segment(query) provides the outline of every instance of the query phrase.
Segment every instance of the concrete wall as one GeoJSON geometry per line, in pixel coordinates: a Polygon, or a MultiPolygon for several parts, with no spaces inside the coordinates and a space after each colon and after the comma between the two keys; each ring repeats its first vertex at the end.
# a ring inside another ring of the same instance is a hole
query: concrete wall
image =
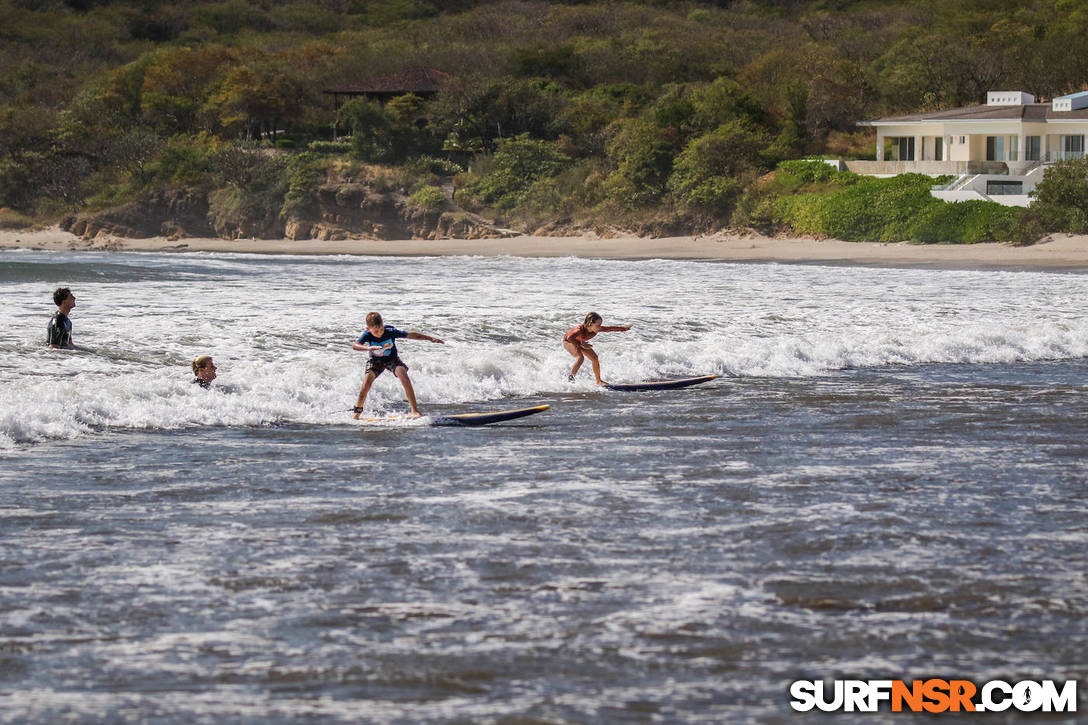
{"type": "Polygon", "coordinates": [[[947,202],[954,202],[969,201],[973,200],[982,201],[989,200],[984,195],[972,190],[933,190],[930,194],[934,197],[947,202]]]}
{"type": "Polygon", "coordinates": [[[937,161],[919,161],[913,162],[844,160],[843,164],[847,170],[859,174],[879,176],[888,176],[906,173],[919,173],[934,176],[974,173],[1001,173],[1007,170],[1005,165],[999,162],[937,161]]]}
{"type": "Polygon", "coordinates": [[[951,144],[949,144],[949,153],[947,158],[951,161],[968,162],[971,157],[970,135],[953,133],[948,135],[951,137],[951,144]],[[959,143],[962,135],[965,143],[959,143]]]}
{"type": "Polygon", "coordinates": [[[941,190],[933,190],[930,194],[934,197],[947,202],[956,202],[976,200],[995,202],[1007,206],[1029,207],[1031,199],[1028,195],[1001,195],[987,196],[976,191],[968,190],[957,190],[953,191],[941,190]]]}

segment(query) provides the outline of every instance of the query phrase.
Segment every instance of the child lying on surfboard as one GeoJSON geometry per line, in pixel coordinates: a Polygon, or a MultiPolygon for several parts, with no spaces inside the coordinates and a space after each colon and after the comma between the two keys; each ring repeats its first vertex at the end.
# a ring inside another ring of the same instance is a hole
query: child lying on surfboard
{"type": "Polygon", "coordinates": [[[583,323],[568,330],[563,339],[564,348],[576,359],[568,377],[568,381],[574,381],[576,375],[586,357],[590,358],[597,385],[603,385],[607,384],[601,377],[598,357],[592,346],[588,341],[600,332],[622,332],[630,329],[630,325],[614,326],[602,326],[602,316],[595,312],[591,312],[586,315],[583,323]]]}
{"type": "Polygon", "coordinates": [[[417,417],[421,416],[409,376],[407,366],[398,356],[395,340],[404,338],[444,344],[443,340],[420,333],[402,331],[390,326],[385,326],[380,313],[372,312],[366,316],[366,330],[353,345],[353,349],[370,353],[365,372],[364,381],[359,393],[356,405],[353,409],[353,418],[359,420],[366,398],[375,379],[385,370],[391,370],[403,385],[413,416],[417,417]]]}

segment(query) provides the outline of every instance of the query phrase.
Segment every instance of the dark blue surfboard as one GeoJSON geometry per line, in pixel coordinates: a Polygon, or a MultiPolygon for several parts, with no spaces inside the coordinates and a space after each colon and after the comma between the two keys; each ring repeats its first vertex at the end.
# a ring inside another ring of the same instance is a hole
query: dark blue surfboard
{"type": "Polygon", "coordinates": [[[624,391],[645,391],[674,389],[687,387],[711,381],[717,378],[716,374],[689,378],[658,381],[650,381],[634,383],[616,384],[610,384],[603,386],[609,390],[624,391]]]}
{"type": "Polygon", "coordinates": [[[431,425],[440,426],[477,426],[512,420],[532,415],[548,410],[549,405],[541,405],[526,408],[482,413],[469,413],[435,417],[431,419],[431,425]]]}
{"type": "Polygon", "coordinates": [[[406,414],[396,414],[378,417],[370,417],[349,421],[354,424],[371,425],[386,425],[411,427],[416,426],[478,426],[507,421],[539,413],[549,409],[549,405],[541,405],[526,408],[489,412],[459,414],[440,416],[413,416],[406,414]]]}

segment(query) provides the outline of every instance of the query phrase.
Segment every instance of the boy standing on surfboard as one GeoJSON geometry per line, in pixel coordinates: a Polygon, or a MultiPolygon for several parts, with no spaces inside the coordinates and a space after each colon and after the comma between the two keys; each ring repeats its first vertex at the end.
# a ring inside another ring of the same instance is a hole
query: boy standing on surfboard
{"type": "Polygon", "coordinates": [[[583,323],[568,330],[563,339],[564,348],[576,359],[568,377],[568,381],[574,381],[576,374],[587,356],[590,359],[597,384],[602,386],[607,384],[601,377],[598,357],[592,346],[588,341],[600,332],[620,332],[629,330],[631,325],[613,326],[602,326],[602,316],[595,312],[591,312],[586,315],[583,323]]]}
{"type": "Polygon", "coordinates": [[[353,418],[358,420],[362,412],[365,400],[376,377],[386,370],[391,370],[403,385],[413,416],[421,416],[409,376],[407,366],[399,357],[395,343],[396,339],[404,338],[444,344],[443,340],[416,332],[405,332],[384,324],[381,315],[375,311],[366,316],[366,330],[353,345],[353,349],[370,353],[366,368],[364,380],[353,413],[353,418]]]}

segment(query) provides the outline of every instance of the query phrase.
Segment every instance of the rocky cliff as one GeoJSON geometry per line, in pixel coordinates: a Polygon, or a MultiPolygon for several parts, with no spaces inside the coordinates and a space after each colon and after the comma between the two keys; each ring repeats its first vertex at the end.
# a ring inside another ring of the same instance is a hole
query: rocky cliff
{"type": "Polygon", "coordinates": [[[238,190],[224,189],[209,193],[191,188],[180,188],[156,192],[129,203],[108,209],[77,214],[62,220],[62,228],[88,239],[104,236],[139,238],[162,236],[170,238],[199,237],[280,239],[307,240],[371,239],[386,240],[396,239],[493,238],[514,234],[477,215],[457,207],[452,200],[452,187],[447,187],[447,201],[439,208],[427,208],[414,204],[404,190],[384,188],[378,184],[349,179],[329,178],[317,188],[308,206],[311,212],[281,218],[276,210],[253,205],[227,203],[226,197],[245,194],[238,190]]]}

